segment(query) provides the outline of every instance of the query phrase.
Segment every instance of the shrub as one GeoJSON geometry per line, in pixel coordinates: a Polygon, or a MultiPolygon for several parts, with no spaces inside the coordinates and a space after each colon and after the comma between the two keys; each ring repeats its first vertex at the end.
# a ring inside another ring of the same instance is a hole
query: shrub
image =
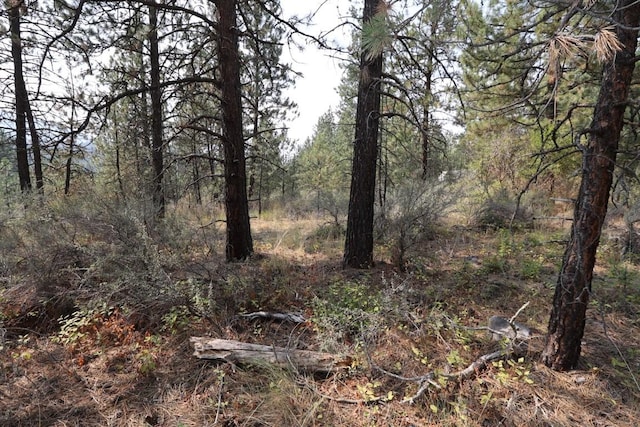
{"type": "Polygon", "coordinates": [[[12,279],[7,288],[19,288],[28,285],[33,288],[31,302],[24,306],[14,299],[3,304],[4,308],[21,305],[29,312],[43,314],[27,319],[25,313],[14,313],[18,326],[39,328],[33,321],[55,324],[57,319],[88,303],[122,307],[147,324],[160,324],[164,312],[175,305],[184,303],[184,298],[166,271],[179,262],[178,258],[189,246],[183,237],[177,248],[169,246],[176,243],[171,239],[179,234],[180,224],[175,221],[171,222],[172,234],[165,233],[160,223],[151,228],[144,218],[144,210],[136,206],[85,196],[53,199],[47,203],[35,204],[15,209],[22,213],[6,220],[0,230],[1,237],[11,236],[11,245],[4,243],[0,246],[0,262],[5,276],[12,279]],[[63,296],[70,310],[52,312],[46,302],[54,301],[58,307],[63,296]],[[25,323],[20,324],[22,316],[25,323]]]}
{"type": "Polygon", "coordinates": [[[412,183],[395,189],[389,197],[386,209],[379,214],[376,220],[376,228],[377,234],[381,240],[387,240],[391,242],[391,261],[397,267],[403,270],[406,259],[406,253],[415,246],[433,237],[436,225],[441,218],[448,213],[458,198],[458,191],[452,186],[445,183],[441,184],[412,183]]]}
{"type": "Polygon", "coordinates": [[[522,206],[518,206],[516,201],[510,197],[503,191],[492,197],[485,200],[474,214],[473,221],[475,225],[483,229],[498,229],[509,228],[512,226],[519,228],[531,228],[533,221],[533,216],[531,210],[522,206]]]}
{"type": "Polygon", "coordinates": [[[318,253],[323,251],[329,242],[330,243],[335,242],[336,240],[344,238],[345,234],[345,230],[341,223],[332,222],[321,225],[317,228],[305,239],[304,248],[307,253],[318,253]]]}
{"type": "Polygon", "coordinates": [[[372,321],[372,316],[380,312],[382,306],[380,295],[366,284],[358,282],[336,282],[329,286],[327,295],[323,298],[316,297],[313,301],[313,320],[323,341],[323,350],[335,350],[346,342],[359,341],[363,340],[369,328],[378,326],[376,322],[372,321]]]}

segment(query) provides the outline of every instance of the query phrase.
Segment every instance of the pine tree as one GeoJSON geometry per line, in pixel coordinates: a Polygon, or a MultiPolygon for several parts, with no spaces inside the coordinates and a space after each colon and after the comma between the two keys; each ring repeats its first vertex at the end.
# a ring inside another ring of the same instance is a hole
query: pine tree
{"type": "MultiPolygon", "coordinates": [[[[369,47],[363,46],[360,63],[360,77],[358,85],[358,99],[355,120],[356,124],[352,173],[346,236],[343,265],[356,268],[370,268],[373,264],[373,228],[378,146],[378,139],[383,61],[382,51],[369,47]]],[[[380,0],[364,0],[363,29],[372,21],[386,19],[386,3],[380,0]]]]}
{"type": "Polygon", "coordinates": [[[226,261],[243,260],[250,256],[253,251],[253,245],[250,228],[247,189],[246,164],[243,131],[242,91],[240,79],[241,65],[239,52],[238,31],[236,16],[236,0],[215,0],[219,17],[217,39],[217,49],[220,72],[225,180],[225,202],[227,224],[226,261]]]}
{"type": "Polygon", "coordinates": [[[263,203],[276,189],[281,189],[282,177],[285,172],[283,160],[281,153],[287,146],[286,130],[280,125],[292,116],[291,112],[295,110],[295,105],[283,96],[284,90],[293,84],[292,71],[288,65],[280,63],[283,47],[281,41],[284,35],[284,27],[273,17],[281,14],[280,1],[270,0],[263,2],[241,2],[239,8],[245,35],[241,39],[241,55],[244,85],[243,89],[246,117],[245,134],[248,139],[247,151],[249,184],[249,198],[258,201],[258,213],[262,213],[263,203]]]}
{"type": "Polygon", "coordinates": [[[640,18],[640,4],[630,0],[625,0],[615,6],[611,14],[616,24],[615,37],[607,36],[606,46],[596,46],[604,55],[605,61],[600,92],[593,114],[593,120],[586,132],[586,140],[582,148],[582,179],[576,203],[570,241],[566,248],[556,288],[542,360],[548,366],[558,370],[574,369],[577,365],[581,350],[581,341],[584,333],[587,307],[589,302],[594,266],[602,228],[606,216],[620,136],[624,122],[624,115],[634,71],[640,18]]]}

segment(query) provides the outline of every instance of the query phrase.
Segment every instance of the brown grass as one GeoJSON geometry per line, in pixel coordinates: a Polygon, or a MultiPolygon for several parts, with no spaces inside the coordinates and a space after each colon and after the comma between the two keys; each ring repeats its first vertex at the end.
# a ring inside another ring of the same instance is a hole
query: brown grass
{"type": "MultiPolygon", "coordinates": [[[[511,236],[498,232],[442,226],[435,238],[411,253],[405,274],[395,271],[384,257],[384,248],[377,248],[378,264],[372,271],[343,270],[340,266],[341,239],[316,239],[314,252],[304,245],[324,221],[254,220],[252,224],[258,257],[244,263],[227,265],[208,252],[212,246],[220,249],[221,234],[217,243],[198,244],[196,236],[186,253],[173,254],[164,268],[169,278],[187,295],[197,283],[212,291],[209,304],[191,304],[191,312],[181,305],[154,306],[161,321],[144,328],[124,307],[91,314],[75,339],[60,340],[61,332],[16,323],[26,298],[32,311],[38,298],[28,297],[28,281],[7,278],[10,289],[2,294],[2,313],[6,334],[0,354],[0,425],[5,426],[428,426],[640,426],[640,389],[636,381],[640,374],[639,286],[637,280],[629,282],[623,295],[620,283],[609,275],[614,261],[599,263],[594,304],[589,308],[580,369],[569,373],[556,373],[538,363],[543,338],[535,338],[521,360],[495,362],[466,381],[440,381],[440,388],[431,387],[414,405],[402,401],[416,394],[419,384],[383,374],[376,366],[404,377],[457,370],[500,345],[490,340],[485,331],[466,329],[483,325],[492,314],[511,315],[528,300],[530,304],[517,319],[544,333],[562,246],[551,242],[564,234],[564,230],[532,230],[511,236]],[[355,365],[347,371],[322,377],[264,366],[235,366],[202,361],[192,358],[188,339],[193,334],[309,349],[332,348],[355,355],[355,365]],[[245,320],[235,314],[255,310],[301,311],[313,320],[301,325],[245,320]],[[323,324],[335,324],[335,330],[322,329],[323,324]]],[[[629,264],[636,274],[638,265],[629,264]]]]}

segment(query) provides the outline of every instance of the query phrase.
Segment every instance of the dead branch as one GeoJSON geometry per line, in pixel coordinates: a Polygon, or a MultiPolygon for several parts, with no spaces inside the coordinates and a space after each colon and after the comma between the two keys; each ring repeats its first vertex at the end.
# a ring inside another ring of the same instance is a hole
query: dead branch
{"type": "Polygon", "coordinates": [[[302,314],[296,313],[279,313],[271,312],[260,311],[239,315],[242,317],[252,320],[259,318],[297,323],[303,323],[307,320],[302,314]]]}
{"type": "Polygon", "coordinates": [[[206,337],[191,337],[190,341],[194,347],[194,356],[200,359],[217,360],[231,363],[246,364],[269,364],[285,368],[293,368],[297,370],[309,372],[330,372],[351,366],[353,359],[349,356],[345,356],[320,352],[240,342],[232,340],[218,339],[206,337]]]}

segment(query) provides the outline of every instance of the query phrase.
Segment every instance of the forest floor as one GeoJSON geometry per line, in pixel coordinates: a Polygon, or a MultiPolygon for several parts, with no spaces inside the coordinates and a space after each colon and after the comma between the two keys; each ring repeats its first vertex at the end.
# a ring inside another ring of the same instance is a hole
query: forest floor
{"type": "MultiPolygon", "coordinates": [[[[640,426],[640,266],[605,242],[598,259],[579,368],[565,374],[549,370],[539,360],[567,230],[561,227],[510,233],[444,225],[409,252],[402,271],[390,264],[389,245],[376,246],[376,267],[366,271],[341,268],[342,237],[321,221],[264,219],[252,221],[256,256],[245,262],[228,265],[219,259],[220,248],[207,247],[206,239],[186,238],[179,257],[149,236],[129,233],[139,241],[148,238],[141,261],[128,252],[108,261],[109,253],[125,249],[97,219],[81,227],[67,217],[54,227],[64,229],[68,240],[33,256],[34,271],[16,261],[25,271],[5,269],[0,296],[0,426],[623,426],[640,426]],[[353,361],[350,367],[321,375],[261,364],[246,366],[196,359],[189,337],[205,336],[348,355],[353,361]],[[527,303],[516,319],[535,329],[527,349],[518,355],[490,362],[462,380],[451,379],[445,374],[460,371],[483,355],[499,350],[506,343],[492,340],[484,328],[490,315],[512,316],[527,303]],[[247,320],[239,315],[260,310],[303,314],[308,320],[300,325],[262,319],[247,320]],[[40,276],[47,276],[48,299],[42,299],[40,276]],[[415,379],[432,372],[430,385],[415,379]],[[146,290],[144,282],[169,284],[146,290]],[[129,272],[115,280],[115,268],[129,272]]],[[[1,249],[7,266],[10,252],[34,247],[23,237],[19,246],[1,249]]],[[[118,227],[118,238],[124,241],[123,227],[118,227]]]]}

